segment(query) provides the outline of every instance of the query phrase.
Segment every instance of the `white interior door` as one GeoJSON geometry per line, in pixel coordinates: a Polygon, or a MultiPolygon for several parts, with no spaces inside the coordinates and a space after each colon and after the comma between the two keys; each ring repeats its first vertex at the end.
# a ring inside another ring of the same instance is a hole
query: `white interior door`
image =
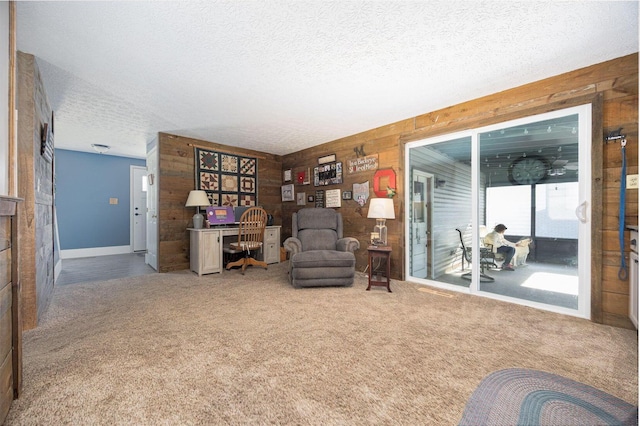
{"type": "Polygon", "coordinates": [[[135,166],[130,166],[131,201],[130,205],[131,211],[131,243],[134,252],[145,251],[147,246],[146,237],[146,222],[147,200],[147,172],[145,167],[135,166]]]}
{"type": "Polygon", "coordinates": [[[147,153],[147,177],[148,175],[147,201],[146,232],[147,250],[144,261],[157,271],[158,269],[158,263],[157,259],[158,253],[158,190],[159,186],[158,169],[158,152],[156,147],[147,153]]]}
{"type": "Polygon", "coordinates": [[[418,278],[427,278],[428,270],[428,255],[431,251],[429,245],[429,213],[428,209],[430,196],[431,192],[430,187],[432,185],[433,175],[418,170],[414,170],[412,180],[412,191],[411,232],[412,247],[411,268],[411,276],[418,278]]]}

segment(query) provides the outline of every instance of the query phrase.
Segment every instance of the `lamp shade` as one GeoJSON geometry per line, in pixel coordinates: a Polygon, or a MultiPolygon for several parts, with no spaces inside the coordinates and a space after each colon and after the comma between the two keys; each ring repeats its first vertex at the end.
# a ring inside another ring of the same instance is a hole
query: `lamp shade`
{"type": "Polygon", "coordinates": [[[185,205],[187,207],[192,207],[209,206],[210,204],[209,200],[205,191],[201,190],[192,190],[189,194],[188,198],[185,205]]]}
{"type": "Polygon", "coordinates": [[[395,219],[395,215],[394,211],[393,200],[389,198],[372,198],[370,202],[367,218],[383,219],[395,219]]]}

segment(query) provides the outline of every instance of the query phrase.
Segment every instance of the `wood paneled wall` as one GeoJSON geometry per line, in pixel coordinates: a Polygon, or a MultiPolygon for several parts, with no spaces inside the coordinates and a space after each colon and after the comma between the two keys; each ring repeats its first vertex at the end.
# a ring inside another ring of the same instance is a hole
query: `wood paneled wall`
{"type": "MultiPolygon", "coordinates": [[[[627,137],[627,174],[638,174],[638,53],[599,64],[428,113],[283,156],[281,170],[292,169],[294,173],[316,166],[318,157],[335,152],[338,162],[356,158],[355,148],[363,147],[366,154],[378,154],[380,168],[392,168],[396,171],[398,193],[394,199],[397,220],[387,220],[391,243],[394,249],[392,256],[392,277],[403,278],[404,240],[403,201],[404,193],[404,143],[433,136],[496,123],[591,102],[598,104],[595,112],[602,114],[602,127],[594,129],[594,138],[601,139],[611,131],[622,127],[627,137]]],[[[592,271],[596,273],[592,287],[592,320],[622,327],[633,327],[627,317],[628,295],[628,281],[618,279],[619,254],[617,224],[621,165],[620,146],[616,143],[606,144],[602,143],[602,177],[594,176],[595,186],[601,186],[602,204],[594,206],[593,214],[602,216],[601,224],[596,221],[597,229],[593,238],[602,241],[601,250],[594,254],[592,271]]],[[[360,209],[354,201],[346,201],[340,209],[345,221],[345,235],[358,238],[363,248],[374,225],[373,219],[366,219],[368,205],[360,209]]],[[[345,174],[343,184],[317,188],[351,190],[352,183],[372,182],[373,172],[353,175],[345,174]]],[[[626,218],[628,224],[638,224],[638,191],[627,191],[626,218]]],[[[301,208],[294,201],[282,204],[283,239],[291,235],[291,214],[301,208]]],[[[362,271],[367,263],[365,248],[357,252],[357,269],[362,271]]],[[[296,185],[295,191],[313,192],[316,188],[312,185],[296,185]]],[[[596,154],[596,162],[601,158],[596,154]]]]}
{"type": "MultiPolygon", "coordinates": [[[[308,195],[314,195],[316,190],[325,190],[338,189],[351,191],[354,183],[364,183],[369,181],[369,199],[364,207],[360,207],[355,200],[342,200],[342,207],[337,210],[343,215],[344,229],[344,236],[357,238],[360,242],[361,248],[356,253],[356,270],[363,271],[368,263],[367,246],[376,221],[367,217],[369,201],[376,196],[373,190],[373,179],[375,171],[350,174],[346,171],[347,159],[357,159],[355,149],[359,149],[367,155],[378,154],[379,169],[393,169],[396,175],[396,183],[397,195],[393,198],[396,220],[386,220],[388,231],[388,239],[393,248],[391,259],[392,276],[398,279],[401,275],[401,266],[404,253],[403,224],[402,217],[405,211],[402,203],[404,191],[402,151],[398,135],[408,132],[412,127],[413,120],[409,120],[378,129],[317,146],[292,154],[283,156],[283,170],[292,169],[295,183],[295,193],[304,192],[308,195]],[[343,184],[314,187],[312,176],[310,185],[298,185],[295,181],[296,173],[310,168],[313,175],[313,168],[318,165],[318,157],[335,153],[338,161],[343,162],[343,184]]],[[[282,203],[282,231],[283,239],[292,235],[291,220],[293,213],[304,207],[314,207],[314,203],[308,203],[304,206],[299,206],[296,201],[282,203]]]]}
{"type": "Polygon", "coordinates": [[[39,317],[49,304],[53,291],[54,282],[53,259],[53,164],[45,160],[40,151],[41,129],[45,123],[50,123],[52,115],[43,82],[34,56],[20,52],[17,56],[18,68],[18,153],[18,196],[24,199],[23,207],[20,211],[20,260],[23,267],[22,284],[22,304],[23,324],[26,331],[37,326],[39,317]]]}
{"type": "Polygon", "coordinates": [[[158,208],[159,214],[158,223],[159,227],[158,270],[160,272],[189,269],[189,235],[187,228],[191,226],[191,220],[195,212],[194,208],[186,208],[185,205],[189,192],[195,188],[195,165],[194,148],[199,147],[234,154],[258,157],[258,204],[274,216],[274,225],[281,225],[281,197],[280,193],[282,164],[279,156],[174,135],[160,133],[158,141],[159,151],[159,193],[158,208]]]}
{"type": "Polygon", "coordinates": [[[19,199],[0,196],[0,422],[4,421],[9,410],[13,399],[18,397],[21,389],[22,381],[22,325],[20,313],[20,297],[21,293],[19,263],[17,214],[19,199]]]}

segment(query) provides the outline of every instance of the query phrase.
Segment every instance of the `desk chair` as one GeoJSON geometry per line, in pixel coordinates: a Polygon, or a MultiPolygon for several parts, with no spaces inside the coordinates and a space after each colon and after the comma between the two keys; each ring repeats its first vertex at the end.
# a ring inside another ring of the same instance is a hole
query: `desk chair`
{"type": "Polygon", "coordinates": [[[251,207],[242,214],[238,228],[238,241],[230,243],[230,248],[237,251],[241,251],[245,254],[243,258],[227,264],[226,269],[228,270],[235,266],[242,266],[241,270],[243,275],[246,267],[250,265],[261,266],[267,269],[267,262],[259,261],[251,257],[251,252],[262,248],[264,232],[267,220],[267,214],[265,210],[259,207],[251,207]]]}

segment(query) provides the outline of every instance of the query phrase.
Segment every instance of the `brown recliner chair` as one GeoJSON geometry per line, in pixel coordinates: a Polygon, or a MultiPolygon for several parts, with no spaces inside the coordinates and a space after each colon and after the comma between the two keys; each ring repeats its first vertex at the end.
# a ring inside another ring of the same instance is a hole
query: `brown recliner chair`
{"type": "Polygon", "coordinates": [[[335,286],[351,286],[354,281],[356,262],[354,252],[359,249],[360,245],[357,239],[350,237],[343,237],[343,224],[341,214],[332,209],[326,208],[303,208],[292,215],[292,237],[287,238],[284,243],[284,248],[290,253],[289,266],[289,280],[294,287],[335,286]]]}

